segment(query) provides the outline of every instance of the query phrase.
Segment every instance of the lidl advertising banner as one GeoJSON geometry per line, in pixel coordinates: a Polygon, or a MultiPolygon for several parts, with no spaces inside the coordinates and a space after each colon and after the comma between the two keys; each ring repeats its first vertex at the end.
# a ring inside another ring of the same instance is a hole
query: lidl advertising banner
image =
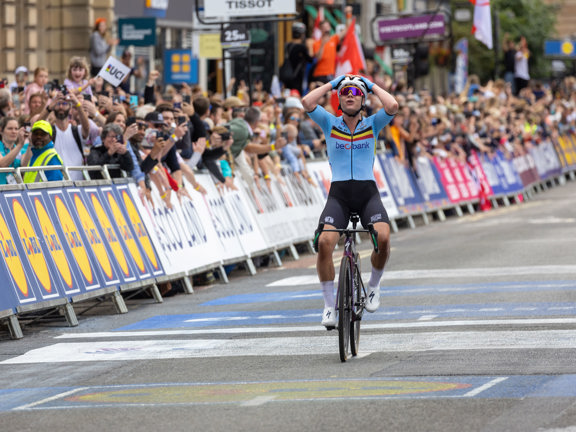
{"type": "Polygon", "coordinates": [[[131,237],[124,232],[121,227],[116,221],[108,195],[112,194],[111,187],[89,187],[84,190],[86,205],[91,218],[95,221],[99,231],[99,234],[104,241],[111,261],[116,273],[121,279],[122,283],[130,283],[151,277],[150,271],[145,267],[142,255],[137,247],[130,243],[131,237]]]}
{"type": "Polygon", "coordinates": [[[142,277],[155,277],[163,275],[164,272],[148,231],[139,213],[134,198],[139,199],[137,193],[127,185],[114,185],[111,189],[106,191],[106,197],[105,199],[109,206],[115,222],[119,227],[122,236],[132,257],[136,260],[142,259],[142,262],[137,261],[138,264],[143,265],[139,270],[142,274],[142,277]]]}
{"type": "Polygon", "coordinates": [[[0,194],[0,245],[2,252],[0,263],[0,276],[4,274],[5,293],[0,296],[0,309],[5,306],[4,302],[14,306],[25,305],[60,298],[69,298],[109,286],[116,286],[161,275],[163,271],[130,194],[125,190],[117,191],[124,186],[51,189],[27,191],[11,191],[0,194]]]}
{"type": "Polygon", "coordinates": [[[47,260],[47,251],[43,246],[40,234],[33,226],[28,213],[27,199],[23,191],[3,194],[0,200],[0,239],[4,257],[3,264],[6,271],[10,276],[5,282],[14,293],[18,305],[29,304],[43,300],[49,300],[62,297],[56,282],[51,274],[47,260]]]}

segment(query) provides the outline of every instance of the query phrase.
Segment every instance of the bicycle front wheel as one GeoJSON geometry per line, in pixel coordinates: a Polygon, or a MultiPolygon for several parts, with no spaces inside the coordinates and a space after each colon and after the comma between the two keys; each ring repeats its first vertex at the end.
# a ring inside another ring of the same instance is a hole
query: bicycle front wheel
{"type": "Polygon", "coordinates": [[[360,332],[360,328],[363,308],[362,299],[362,286],[360,262],[359,254],[356,254],[356,265],[354,271],[351,296],[352,300],[350,331],[350,343],[352,356],[357,356],[359,348],[360,332]]]}
{"type": "Polygon", "coordinates": [[[338,285],[338,322],[339,348],[340,358],[342,362],[346,361],[349,353],[350,331],[352,320],[352,288],[351,265],[350,259],[348,256],[344,256],[341,261],[338,285]]]}

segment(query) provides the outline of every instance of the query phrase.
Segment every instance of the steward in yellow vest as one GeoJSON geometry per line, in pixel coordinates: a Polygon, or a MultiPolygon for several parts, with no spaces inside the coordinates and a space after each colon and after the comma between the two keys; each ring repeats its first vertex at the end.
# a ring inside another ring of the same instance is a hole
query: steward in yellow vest
{"type": "MultiPolygon", "coordinates": [[[[41,120],[34,123],[31,129],[30,148],[32,155],[28,167],[35,167],[53,165],[63,165],[62,160],[54,148],[54,144],[52,140],[52,127],[47,121],[41,120]]],[[[24,183],[42,182],[42,179],[38,171],[25,172],[23,179],[24,183]]],[[[61,171],[56,170],[52,171],[44,171],[48,181],[54,181],[63,180],[63,175],[61,171]]]]}

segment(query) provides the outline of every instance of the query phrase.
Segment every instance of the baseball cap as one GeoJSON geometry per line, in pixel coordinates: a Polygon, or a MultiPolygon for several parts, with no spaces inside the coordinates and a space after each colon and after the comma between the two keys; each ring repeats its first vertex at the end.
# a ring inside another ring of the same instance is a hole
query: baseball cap
{"type": "Polygon", "coordinates": [[[154,111],[152,112],[151,112],[146,115],[144,120],[155,124],[164,124],[165,122],[163,116],[158,112],[154,111]]]}
{"type": "Polygon", "coordinates": [[[53,133],[52,126],[47,121],[43,120],[39,120],[33,124],[32,129],[31,127],[31,132],[33,132],[36,130],[41,130],[48,134],[52,137],[53,133]]]}
{"type": "Polygon", "coordinates": [[[27,74],[28,72],[28,70],[26,66],[18,66],[15,70],[14,74],[25,73],[27,74]]]}
{"type": "Polygon", "coordinates": [[[231,96],[227,98],[226,98],[222,106],[226,109],[238,107],[242,107],[245,105],[243,101],[239,98],[235,96],[231,96]]]}

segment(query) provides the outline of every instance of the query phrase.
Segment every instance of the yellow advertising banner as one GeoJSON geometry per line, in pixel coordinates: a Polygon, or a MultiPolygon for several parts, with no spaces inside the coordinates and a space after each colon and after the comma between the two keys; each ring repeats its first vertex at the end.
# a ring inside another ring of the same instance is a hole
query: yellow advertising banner
{"type": "Polygon", "coordinates": [[[209,59],[222,59],[222,48],[220,40],[220,33],[205,33],[199,35],[199,43],[200,47],[199,52],[199,57],[209,59]]]}

